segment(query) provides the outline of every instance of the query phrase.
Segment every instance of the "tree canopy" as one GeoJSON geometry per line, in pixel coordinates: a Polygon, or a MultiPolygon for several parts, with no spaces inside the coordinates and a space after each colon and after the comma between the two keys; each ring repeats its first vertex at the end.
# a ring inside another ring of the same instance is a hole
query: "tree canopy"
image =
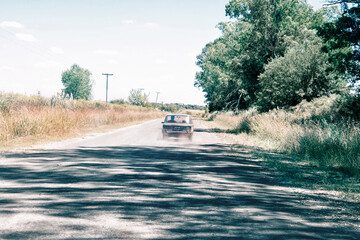
{"type": "Polygon", "coordinates": [[[258,95],[257,101],[260,110],[265,111],[278,107],[294,106],[298,104],[304,99],[310,101],[315,98],[325,95],[329,92],[331,82],[331,78],[326,73],[326,69],[328,64],[327,59],[327,55],[321,51],[321,41],[316,37],[312,40],[308,40],[291,48],[289,48],[283,57],[279,57],[274,59],[266,65],[264,73],[260,74],[259,79],[261,90],[258,95]]]}
{"type": "Polygon", "coordinates": [[[323,50],[329,54],[331,62],[333,63],[334,67],[340,74],[344,74],[350,83],[354,84],[360,81],[360,0],[339,0],[335,1],[331,0],[329,4],[341,4],[342,12],[338,17],[326,23],[319,27],[319,35],[323,38],[325,43],[323,50]]]}
{"type": "MultiPolygon", "coordinates": [[[[336,59],[334,52],[326,51],[326,45],[332,50],[337,48],[323,40],[327,37],[320,34],[321,38],[317,37],[319,29],[326,29],[328,22],[337,22],[339,18],[334,8],[322,9],[315,11],[305,0],[231,0],[225,5],[226,15],[234,20],[227,22],[219,23],[218,27],[222,32],[222,36],[214,41],[207,44],[197,59],[197,64],[201,69],[196,74],[195,85],[204,91],[210,111],[225,109],[239,110],[255,106],[263,110],[267,110],[278,107],[288,107],[298,103],[305,99],[309,101],[313,98],[329,94],[344,86],[345,72],[338,70],[341,64],[336,59]]],[[[343,44],[342,54],[348,54],[350,45],[343,44]]],[[[353,50],[348,58],[353,58],[353,50]]],[[[345,64],[348,70],[349,65],[345,64]]]]}
{"type": "Polygon", "coordinates": [[[74,64],[67,70],[62,73],[62,82],[65,88],[64,89],[64,94],[70,96],[74,99],[81,99],[90,100],[92,95],[91,94],[93,84],[91,78],[91,73],[89,70],[81,68],[78,64],[74,64]]]}
{"type": "Polygon", "coordinates": [[[131,89],[130,92],[130,94],[128,98],[128,102],[133,105],[141,106],[145,107],[149,102],[148,97],[149,96],[144,93],[142,93],[142,89],[131,89]]]}

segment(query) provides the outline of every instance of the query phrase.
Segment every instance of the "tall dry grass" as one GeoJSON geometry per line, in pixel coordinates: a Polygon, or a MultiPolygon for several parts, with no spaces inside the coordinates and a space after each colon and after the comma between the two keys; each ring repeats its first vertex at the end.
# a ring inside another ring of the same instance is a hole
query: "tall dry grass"
{"type": "Polygon", "coordinates": [[[29,137],[40,139],[55,137],[60,138],[70,136],[74,136],[85,130],[94,129],[103,126],[111,126],[115,127],[128,125],[134,123],[161,117],[165,114],[157,110],[122,104],[109,104],[101,102],[78,101],[65,99],[60,96],[49,99],[36,96],[29,97],[20,95],[0,93],[0,148],[8,146],[12,142],[19,139],[29,137]]]}
{"type": "Polygon", "coordinates": [[[336,117],[329,106],[334,99],[328,98],[323,98],[310,103],[303,103],[290,111],[276,110],[266,113],[259,113],[252,109],[238,114],[230,113],[224,113],[216,114],[212,117],[219,125],[233,133],[246,133],[263,141],[272,142],[271,146],[277,150],[293,154],[300,154],[314,161],[319,165],[343,169],[356,175],[360,176],[360,125],[358,122],[336,117]]]}
{"type": "Polygon", "coordinates": [[[318,164],[324,166],[329,166],[343,169],[357,175],[360,175],[360,126],[350,123],[346,124],[328,124],[325,126],[322,124],[315,124],[312,126],[305,127],[301,135],[297,139],[297,145],[290,148],[290,152],[305,155],[317,160],[318,164]]]}

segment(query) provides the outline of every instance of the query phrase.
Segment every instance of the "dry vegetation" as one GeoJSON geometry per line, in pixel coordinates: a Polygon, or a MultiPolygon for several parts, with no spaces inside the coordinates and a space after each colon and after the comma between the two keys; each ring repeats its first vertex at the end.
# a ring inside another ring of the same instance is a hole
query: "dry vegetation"
{"type": "Polygon", "coordinates": [[[194,118],[202,118],[204,115],[204,110],[188,109],[183,109],[183,110],[179,112],[182,114],[187,114],[193,117],[194,118]]]}
{"type": "Polygon", "coordinates": [[[292,154],[302,156],[311,161],[316,165],[322,167],[328,167],[341,170],[355,176],[360,176],[360,126],[358,122],[342,118],[337,118],[332,112],[331,103],[334,99],[325,97],[309,103],[304,102],[290,111],[276,110],[266,113],[259,113],[254,110],[245,111],[238,114],[230,113],[217,113],[211,116],[209,120],[214,120],[220,128],[226,130],[227,133],[250,136],[254,141],[261,142],[263,147],[270,149],[292,154]]]}
{"type": "Polygon", "coordinates": [[[28,145],[33,143],[76,136],[87,131],[95,131],[104,128],[125,126],[143,121],[162,117],[165,113],[151,109],[123,104],[108,104],[101,102],[95,102],[67,100],[59,96],[48,99],[41,97],[33,96],[29,97],[20,95],[8,94],[0,93],[0,149],[7,149],[14,146],[28,145]]]}
{"type": "Polygon", "coordinates": [[[305,102],[288,111],[276,110],[266,113],[260,113],[253,109],[237,113],[227,112],[213,113],[204,123],[210,127],[213,132],[218,132],[223,137],[234,144],[233,148],[246,148],[258,157],[264,159],[264,166],[274,170],[283,185],[294,187],[300,195],[304,192],[316,194],[321,198],[326,195],[329,202],[339,200],[343,201],[342,211],[350,217],[358,218],[360,211],[359,205],[360,199],[360,126],[358,121],[339,117],[334,114],[331,104],[334,99],[325,97],[309,103],[305,102]]]}

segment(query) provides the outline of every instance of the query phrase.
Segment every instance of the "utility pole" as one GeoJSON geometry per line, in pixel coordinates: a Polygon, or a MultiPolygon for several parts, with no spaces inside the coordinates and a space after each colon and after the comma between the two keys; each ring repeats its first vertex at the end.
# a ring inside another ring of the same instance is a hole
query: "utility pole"
{"type": "Polygon", "coordinates": [[[161,92],[156,92],[157,96],[156,94],[156,105],[158,101],[158,96],[160,93],[161,92]]]}
{"type": "Polygon", "coordinates": [[[113,74],[105,73],[101,74],[103,75],[106,75],[106,102],[108,102],[108,76],[113,76],[113,74]]]}

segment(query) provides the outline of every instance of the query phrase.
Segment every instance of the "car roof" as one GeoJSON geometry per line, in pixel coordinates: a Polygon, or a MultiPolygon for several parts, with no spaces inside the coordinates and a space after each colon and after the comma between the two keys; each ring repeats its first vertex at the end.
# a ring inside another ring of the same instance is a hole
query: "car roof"
{"type": "Polygon", "coordinates": [[[186,114],[168,114],[165,116],[189,116],[190,118],[190,115],[186,114]]]}

